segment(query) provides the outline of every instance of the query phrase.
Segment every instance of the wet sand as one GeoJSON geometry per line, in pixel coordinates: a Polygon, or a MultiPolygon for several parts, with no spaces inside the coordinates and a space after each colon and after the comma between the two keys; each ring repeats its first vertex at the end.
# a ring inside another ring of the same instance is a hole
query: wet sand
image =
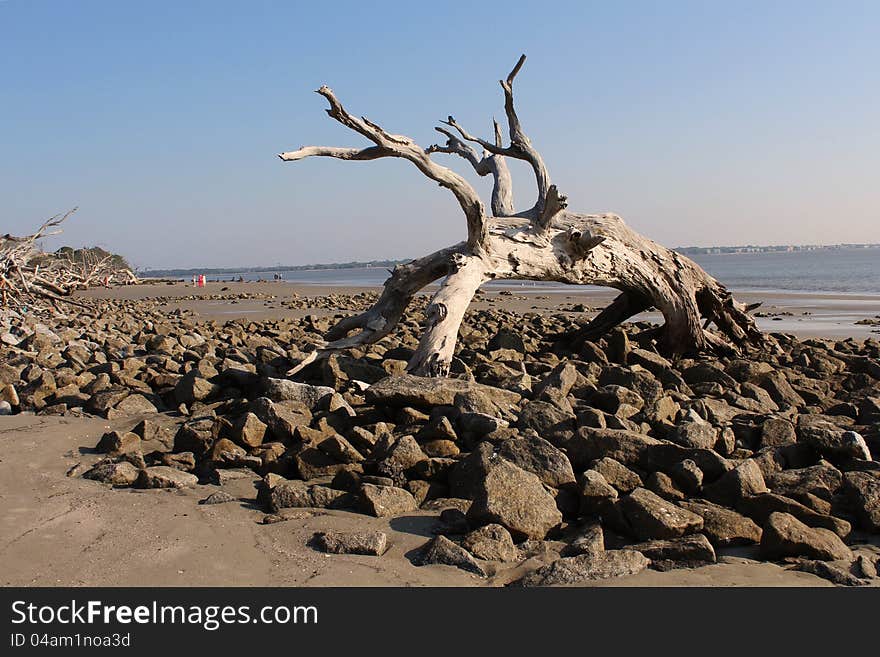
{"type": "MultiPolygon", "coordinates": [[[[141,285],[122,288],[88,290],[82,295],[97,298],[131,298],[247,294],[274,295],[275,299],[229,300],[173,300],[166,305],[169,310],[184,309],[194,312],[197,317],[222,321],[242,318],[260,320],[281,316],[295,318],[310,314],[321,315],[334,314],[330,311],[283,308],[282,302],[294,295],[309,297],[382,291],[377,287],[299,285],[283,282],[255,282],[233,283],[208,283],[205,288],[196,288],[187,283],[141,285]]],[[[807,294],[803,293],[734,291],[736,298],[745,303],[763,303],[756,311],[759,328],[766,331],[792,333],[800,337],[824,337],[864,339],[868,337],[880,337],[880,326],[859,325],[855,322],[880,317],[880,295],[807,294]]],[[[616,296],[616,290],[599,288],[594,290],[574,289],[570,292],[547,291],[525,285],[520,288],[512,286],[499,287],[487,286],[471,305],[473,309],[502,308],[521,313],[532,312],[546,314],[562,312],[576,319],[589,319],[616,296]],[[596,310],[586,312],[574,312],[565,309],[578,303],[596,310]]],[[[662,318],[658,313],[642,313],[632,320],[660,322],[662,318]]],[[[422,294],[431,294],[436,286],[427,288],[422,294]]],[[[345,308],[338,308],[339,312],[351,312],[345,308]]]]}

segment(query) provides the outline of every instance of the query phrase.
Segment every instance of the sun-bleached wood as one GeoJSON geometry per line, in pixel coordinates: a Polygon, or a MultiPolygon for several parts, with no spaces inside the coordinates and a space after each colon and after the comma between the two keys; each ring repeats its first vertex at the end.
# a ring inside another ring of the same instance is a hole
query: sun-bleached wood
{"type": "Polygon", "coordinates": [[[773,340],[758,330],[748,311],[752,309],[736,301],[724,287],[690,259],[664,247],[632,230],[615,214],[580,214],[567,211],[567,198],[559,193],[541,156],[526,135],[514,107],[513,82],[526,60],[523,54],[507,78],[499,82],[503,90],[510,144],[504,147],[500,125],[496,121],[494,142],[473,136],[451,116],[435,129],[447,138],[446,143],[422,148],[408,137],[390,134],[370,120],[350,116],[326,85],[317,91],[329,101],[328,115],[376,144],[363,149],[309,146],[279,155],[286,162],[317,156],[349,160],[370,160],[392,156],[409,160],[427,176],[452,192],[467,216],[468,240],[395,268],[376,304],[364,313],[343,319],[328,332],[324,346],[293,371],[333,351],[376,342],[395,328],[416,292],[441,278],[446,278],[426,309],[426,328],[407,369],[413,373],[432,377],[448,375],[462,319],[477,289],[485,281],[503,279],[538,280],[612,287],[622,292],[610,305],[577,333],[581,338],[596,339],[633,316],[654,306],[663,315],[664,325],[658,335],[660,349],[673,356],[707,350],[735,352],[750,346],[772,348],[773,340]],[[479,176],[493,176],[492,215],[488,217],[477,193],[464,178],[430,159],[436,153],[456,155],[468,161],[479,176]],[[517,214],[513,204],[512,182],[504,157],[520,159],[531,165],[538,193],[535,205],[517,214]],[[470,144],[482,146],[480,156],[470,144]]]}

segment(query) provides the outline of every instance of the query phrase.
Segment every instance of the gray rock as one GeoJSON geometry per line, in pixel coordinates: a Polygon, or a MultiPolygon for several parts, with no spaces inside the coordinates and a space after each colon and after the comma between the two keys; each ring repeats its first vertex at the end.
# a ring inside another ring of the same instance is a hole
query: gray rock
{"type": "Polygon", "coordinates": [[[606,385],[599,388],[593,395],[590,400],[591,405],[604,411],[612,415],[618,414],[622,406],[626,405],[639,410],[644,407],[645,401],[638,393],[625,387],[618,385],[606,385]]]}
{"type": "Polygon", "coordinates": [[[817,527],[827,529],[842,537],[848,536],[851,530],[850,523],[842,519],[815,511],[795,500],[773,493],[764,493],[743,499],[739,504],[739,508],[742,512],[761,523],[765,522],[771,513],[776,512],[785,513],[793,516],[810,527],[817,527]]]}
{"type": "Polygon", "coordinates": [[[641,540],[674,538],[699,531],[704,527],[702,517],[665,500],[647,489],[638,488],[629,495],[621,499],[618,503],[635,536],[641,540]]]}
{"type": "Polygon", "coordinates": [[[234,425],[232,431],[232,438],[238,443],[247,447],[257,447],[261,445],[266,437],[268,427],[253,413],[247,412],[238,419],[234,425]]]}
{"type": "Polygon", "coordinates": [[[686,499],[685,494],[672,479],[672,478],[663,472],[657,472],[650,473],[644,485],[651,491],[665,499],[674,502],[686,499]]]}
{"type": "Polygon", "coordinates": [[[150,489],[161,488],[186,488],[195,486],[198,482],[198,477],[194,475],[169,466],[153,466],[141,471],[135,485],[140,488],[146,488],[150,489]]]}
{"type": "Polygon", "coordinates": [[[312,545],[321,551],[334,554],[352,554],[374,556],[381,556],[387,550],[388,544],[387,535],[380,531],[329,531],[316,533],[313,537],[312,545]]]}
{"type": "Polygon", "coordinates": [[[860,554],[856,559],[854,566],[862,578],[871,579],[878,577],[878,573],[877,566],[873,559],[864,554],[860,554]]]}
{"type": "Polygon", "coordinates": [[[571,411],[545,401],[534,400],[527,403],[520,412],[516,426],[523,431],[530,429],[552,444],[561,446],[574,434],[576,427],[576,415],[571,411]]]}
{"type": "Polygon", "coordinates": [[[518,560],[520,556],[519,551],[514,544],[510,533],[502,526],[498,524],[490,524],[479,528],[465,535],[461,544],[463,548],[479,559],[490,561],[510,562],[518,560]]]}
{"type": "Polygon", "coordinates": [[[467,550],[453,542],[444,536],[440,535],[432,539],[422,548],[422,552],[418,560],[418,565],[424,566],[434,564],[450,565],[481,576],[487,576],[484,569],[467,550]]]}
{"type": "Polygon", "coordinates": [[[318,449],[322,451],[336,460],[342,463],[359,463],[364,461],[364,457],[347,439],[335,433],[334,435],[321,441],[318,445],[318,449]]]}
{"type": "Polygon", "coordinates": [[[843,429],[830,422],[818,420],[806,420],[807,416],[801,416],[797,429],[798,436],[800,441],[812,446],[824,455],[831,457],[851,457],[870,461],[872,457],[863,437],[857,432],[843,429]]]}
{"type": "Polygon", "coordinates": [[[806,560],[798,563],[794,569],[800,571],[810,573],[827,580],[839,586],[865,586],[867,582],[855,576],[846,570],[832,563],[820,560],[806,560]]]}
{"type": "Polygon", "coordinates": [[[594,461],[591,465],[591,469],[602,475],[606,481],[620,493],[624,494],[629,493],[638,488],[643,486],[643,482],[640,476],[619,462],[609,457],[607,457],[594,461]]]}
{"type": "Polygon", "coordinates": [[[708,480],[716,479],[730,469],[730,464],[722,457],[712,450],[688,448],[676,444],[666,443],[633,431],[610,429],[597,429],[589,427],[581,427],[574,438],[566,445],[566,452],[575,469],[586,468],[590,462],[605,457],[612,458],[627,466],[650,472],[667,469],[676,463],[686,459],[692,459],[702,471],[708,480]]]}
{"type": "Polygon", "coordinates": [[[596,522],[585,525],[578,530],[577,534],[566,547],[562,550],[562,556],[576,556],[586,554],[597,555],[605,550],[604,537],[604,533],[600,524],[596,522]]]}
{"type": "Polygon", "coordinates": [[[685,491],[692,494],[697,492],[701,489],[703,481],[703,473],[692,459],[685,459],[670,468],[669,473],[670,477],[685,491]]]}
{"type": "Polygon", "coordinates": [[[126,461],[118,462],[102,462],[97,464],[83,474],[83,478],[123,487],[133,485],[137,480],[139,476],[139,469],[132,464],[126,461]]]}
{"type": "Polygon", "coordinates": [[[281,379],[273,378],[267,378],[265,382],[265,396],[274,402],[295,401],[303,404],[313,412],[316,408],[318,402],[335,393],[334,388],[326,386],[318,386],[281,379]]]}
{"type": "Polygon", "coordinates": [[[682,372],[682,376],[687,383],[691,385],[703,383],[715,383],[726,389],[737,388],[737,381],[718,366],[712,363],[698,363],[689,367],[682,372]]]}
{"type": "Polygon", "coordinates": [[[219,386],[191,372],[181,378],[175,387],[174,391],[176,402],[190,405],[197,401],[203,401],[211,397],[219,394],[221,390],[219,386]]]}
{"type": "Polygon", "coordinates": [[[760,545],[761,555],[766,559],[779,560],[789,557],[805,557],[812,559],[831,561],[839,559],[852,560],[852,553],[836,534],[826,529],[809,527],[790,514],[774,512],[769,517],[763,528],[763,533],[760,545]]]}
{"type": "Polygon", "coordinates": [[[460,379],[446,378],[429,378],[407,375],[385,378],[369,387],[365,393],[366,401],[371,404],[398,407],[412,406],[418,408],[430,408],[443,405],[452,405],[458,393],[471,393],[486,398],[492,403],[503,407],[512,408],[522,399],[519,394],[510,391],[460,379]]]}
{"type": "Polygon", "coordinates": [[[418,504],[412,494],[401,488],[389,486],[379,486],[364,483],[360,491],[360,504],[365,513],[378,517],[399,516],[418,509],[418,504]]]}
{"type": "Polygon", "coordinates": [[[580,476],[581,500],[581,513],[589,515],[603,513],[610,505],[618,499],[618,491],[609,484],[603,475],[594,470],[587,470],[580,476]]]}
{"type": "Polygon", "coordinates": [[[454,497],[473,500],[478,493],[481,484],[484,480],[492,463],[499,458],[495,453],[495,448],[490,442],[484,441],[477,446],[472,452],[458,462],[452,469],[449,475],[450,496],[454,497]]]}
{"type": "Polygon", "coordinates": [[[661,376],[666,372],[672,368],[672,363],[658,354],[654,352],[639,348],[632,348],[627,355],[627,362],[631,365],[639,365],[649,371],[656,376],[661,376]]]}
{"type": "Polygon", "coordinates": [[[557,489],[575,483],[575,478],[571,464],[565,454],[548,442],[538,437],[529,437],[504,441],[498,449],[498,454],[502,457],[526,471],[534,473],[547,485],[557,489]]]}
{"type": "Polygon", "coordinates": [[[224,491],[217,491],[198,501],[199,505],[213,505],[236,501],[235,497],[224,491]]]}
{"type": "Polygon", "coordinates": [[[865,530],[876,533],[880,532],[880,479],[867,472],[855,472],[847,472],[844,476],[843,492],[853,507],[860,525],[865,530]]]}
{"type": "Polygon", "coordinates": [[[408,471],[421,462],[429,460],[413,436],[403,436],[392,443],[384,455],[376,464],[376,474],[393,479],[397,485],[405,485],[408,471]]]}
{"type": "Polygon", "coordinates": [[[561,558],[526,575],[518,581],[517,585],[526,587],[583,584],[590,581],[600,580],[637,574],[649,566],[649,560],[639,552],[631,550],[610,550],[595,554],[583,554],[578,556],[561,558]]]}
{"type": "Polygon", "coordinates": [[[698,515],[703,518],[703,532],[715,546],[722,547],[752,544],[760,541],[762,532],[761,528],[751,519],[737,512],[704,500],[696,500],[692,501],[683,501],[679,503],[681,507],[698,515]]]}
{"type": "Polygon", "coordinates": [[[111,431],[103,434],[96,446],[97,451],[109,454],[114,455],[138,451],[141,449],[141,439],[137,434],[130,432],[111,431]]]}
{"type": "Polygon", "coordinates": [[[554,498],[545,489],[540,479],[532,473],[528,472],[505,460],[499,458],[490,464],[489,469],[483,481],[478,484],[475,499],[467,514],[468,521],[476,526],[494,523],[500,524],[509,530],[515,538],[544,538],[549,530],[561,523],[562,516],[556,505],[554,498]]]}
{"type": "Polygon", "coordinates": [[[787,496],[811,494],[826,500],[830,500],[833,494],[839,490],[843,482],[843,474],[836,468],[827,462],[823,462],[814,466],[804,468],[790,469],[773,473],[765,477],[766,484],[772,492],[787,496]]]}
{"type": "Polygon", "coordinates": [[[782,371],[775,370],[764,375],[759,385],[767,391],[775,403],[784,408],[792,406],[797,407],[804,407],[806,403],[803,398],[794,390],[782,371]]]}
{"type": "Polygon", "coordinates": [[[717,440],[717,430],[710,424],[706,422],[687,422],[677,426],[675,430],[669,435],[669,439],[685,447],[705,449],[713,449],[717,440]]]}
{"type": "Polygon", "coordinates": [[[760,468],[754,460],[747,459],[725,474],[715,482],[704,487],[704,496],[710,500],[726,506],[736,506],[743,498],[767,492],[768,490],[760,468]]]}
{"type": "Polygon", "coordinates": [[[779,447],[797,443],[797,436],[794,425],[789,421],[783,418],[775,417],[769,417],[762,423],[760,445],[762,448],[767,447],[779,447]]]}
{"type": "Polygon", "coordinates": [[[284,480],[273,486],[270,492],[270,506],[273,512],[286,508],[345,508],[351,506],[352,500],[348,493],[321,485],[310,485],[298,480],[284,480]]]}
{"type": "Polygon", "coordinates": [[[341,470],[349,467],[349,465],[338,461],[324,452],[316,448],[310,447],[296,453],[294,457],[294,462],[300,477],[305,480],[317,479],[335,475],[341,470]]]}
{"type": "Polygon", "coordinates": [[[646,557],[651,560],[653,566],[662,569],[666,569],[672,566],[693,566],[716,562],[716,555],[711,543],[703,534],[695,534],[680,538],[672,539],[657,539],[627,546],[627,549],[639,551],[646,557]]]}

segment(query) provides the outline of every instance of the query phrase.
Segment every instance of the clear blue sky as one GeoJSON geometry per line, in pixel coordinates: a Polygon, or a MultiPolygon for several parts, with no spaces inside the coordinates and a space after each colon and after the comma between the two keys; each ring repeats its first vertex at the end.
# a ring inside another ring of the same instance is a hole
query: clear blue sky
{"type": "MultiPolygon", "coordinates": [[[[284,165],[274,154],[306,144],[359,145],[364,141],[324,115],[325,101],[311,91],[326,82],[352,111],[428,145],[436,140],[432,127],[450,112],[474,132],[488,133],[492,116],[504,116],[498,81],[524,51],[530,59],[516,81],[519,114],[573,210],[618,212],[635,228],[666,245],[880,241],[880,2],[867,2],[348,2],[0,0],[0,232],[29,233],[43,218],[78,204],[62,238],[47,245],[98,243],[128,256],[138,266],[227,266],[416,257],[464,237],[465,221],[453,198],[401,160],[356,163],[314,159],[284,165]]],[[[514,165],[519,206],[532,203],[533,183],[526,169],[514,165]]],[[[461,161],[435,156],[464,172],[461,161]]],[[[474,183],[489,196],[485,178],[474,183]]]]}

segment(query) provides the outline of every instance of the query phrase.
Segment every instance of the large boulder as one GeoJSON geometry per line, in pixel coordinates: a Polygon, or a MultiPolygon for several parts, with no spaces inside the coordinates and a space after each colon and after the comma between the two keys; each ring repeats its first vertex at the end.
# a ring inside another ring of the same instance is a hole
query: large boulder
{"type": "Polygon", "coordinates": [[[852,552],[837,535],[826,529],[809,527],[790,514],[775,512],[770,514],[764,527],[760,547],[761,553],[764,558],[772,560],[779,560],[789,557],[806,557],[812,559],[831,561],[841,559],[852,560],[852,552]]]}
{"type": "Polygon", "coordinates": [[[845,520],[823,513],[818,512],[797,501],[787,497],[773,493],[764,493],[744,498],[739,505],[739,510],[760,523],[766,522],[767,518],[774,512],[786,513],[793,516],[810,527],[817,527],[827,529],[842,537],[848,536],[851,530],[851,524],[845,520]]]}
{"type": "Polygon", "coordinates": [[[715,480],[731,468],[730,464],[714,450],[684,447],[680,445],[661,441],[642,434],[631,431],[614,429],[598,429],[590,427],[581,427],[575,436],[566,446],[566,452],[575,469],[587,468],[592,461],[607,457],[611,458],[627,466],[649,472],[668,469],[686,459],[693,460],[709,481],[715,480]]]}
{"type": "Polygon", "coordinates": [[[726,506],[736,506],[743,498],[767,492],[768,490],[760,468],[754,460],[748,459],[726,473],[714,483],[705,487],[704,492],[705,497],[710,500],[726,506]]]}
{"type": "Polygon", "coordinates": [[[313,411],[319,402],[324,398],[335,393],[335,389],[327,386],[318,386],[290,381],[285,379],[267,378],[264,385],[265,389],[265,396],[274,402],[293,401],[300,402],[313,411]]]}
{"type": "Polygon", "coordinates": [[[853,471],[845,474],[843,490],[854,510],[860,526],[865,530],[876,533],[880,532],[880,479],[870,473],[853,471]]]}
{"type": "Polygon", "coordinates": [[[638,488],[643,486],[643,481],[639,475],[619,462],[609,457],[605,457],[596,461],[591,464],[591,469],[601,474],[608,483],[620,493],[627,494],[638,488]]]}
{"type": "Polygon", "coordinates": [[[481,576],[487,575],[483,568],[468,551],[440,534],[423,546],[421,553],[417,559],[417,565],[428,565],[433,564],[450,565],[481,576]]]}
{"type": "Polygon", "coordinates": [[[806,404],[805,400],[794,390],[783,372],[778,370],[774,370],[764,375],[759,385],[767,391],[775,403],[776,403],[782,408],[791,407],[801,407],[806,404]]]}
{"type": "Polygon", "coordinates": [[[486,560],[508,562],[517,560],[521,554],[514,544],[511,535],[503,526],[496,524],[490,524],[478,528],[468,533],[463,539],[461,545],[475,557],[486,560]]]}
{"type": "Polygon", "coordinates": [[[522,431],[531,430],[554,445],[562,446],[573,436],[576,428],[576,415],[569,409],[563,409],[559,405],[539,400],[534,400],[528,402],[520,411],[517,422],[517,427],[522,431]]]}
{"type": "Polygon", "coordinates": [[[267,425],[263,422],[253,413],[247,412],[237,420],[233,427],[232,432],[233,439],[240,444],[247,447],[256,447],[260,446],[265,438],[268,429],[267,425]]]}
{"type": "Polygon", "coordinates": [[[837,468],[826,462],[822,462],[816,465],[804,468],[790,469],[772,473],[765,477],[766,484],[773,492],[790,497],[798,495],[802,496],[810,494],[829,501],[842,485],[843,481],[843,475],[837,468]]]}
{"type": "Polygon", "coordinates": [[[475,526],[496,523],[508,529],[515,538],[526,538],[543,539],[549,530],[561,523],[562,516],[556,505],[555,498],[546,491],[541,481],[537,476],[503,459],[499,458],[491,463],[484,480],[479,483],[474,501],[467,514],[468,522],[475,526]]]}
{"type": "Polygon", "coordinates": [[[703,527],[702,517],[676,505],[643,488],[638,488],[618,502],[621,510],[635,536],[641,540],[660,539],[670,539],[700,531],[703,527]]]}
{"type": "Polygon", "coordinates": [[[576,556],[561,558],[528,574],[516,582],[517,585],[529,587],[542,586],[583,584],[590,581],[600,580],[636,574],[649,566],[649,560],[639,552],[631,550],[609,550],[596,554],[588,553],[576,556]]]}
{"type": "Polygon", "coordinates": [[[135,485],[140,488],[185,488],[195,486],[198,482],[198,477],[194,475],[169,466],[153,466],[140,471],[138,479],[135,485]]]}
{"type": "Polygon", "coordinates": [[[310,485],[298,480],[285,480],[278,483],[271,489],[269,497],[271,510],[275,512],[285,508],[343,508],[351,505],[351,499],[347,492],[320,485],[310,485]]]}
{"type": "Polygon", "coordinates": [[[387,536],[383,531],[356,531],[352,532],[340,531],[317,532],[310,543],[317,549],[332,554],[350,554],[376,556],[381,556],[386,550],[388,545],[387,536]]]}
{"type": "Polygon", "coordinates": [[[652,566],[657,569],[666,570],[674,567],[693,566],[716,562],[716,554],[709,540],[702,534],[694,534],[685,537],[670,539],[657,539],[627,546],[628,549],[640,552],[652,562],[652,566]]]}
{"type": "Polygon", "coordinates": [[[828,421],[815,420],[807,416],[800,416],[797,431],[799,441],[812,446],[822,454],[830,458],[839,457],[850,457],[867,460],[871,460],[872,456],[864,439],[860,434],[854,431],[844,429],[828,421]]]}
{"type": "Polygon", "coordinates": [[[680,501],[679,506],[703,518],[703,532],[715,546],[722,547],[750,544],[760,542],[762,530],[753,520],[737,512],[704,500],[680,501]]]}
{"type": "Polygon", "coordinates": [[[370,386],[365,392],[366,401],[371,404],[398,407],[432,408],[436,406],[452,405],[457,394],[469,393],[484,397],[496,405],[508,408],[514,407],[521,399],[520,395],[510,391],[460,379],[446,378],[428,378],[411,375],[404,375],[386,378],[370,386]]]}
{"type": "Polygon", "coordinates": [[[377,517],[399,516],[418,509],[418,503],[408,490],[392,486],[380,486],[364,483],[360,491],[360,501],[361,507],[364,512],[377,517]]]}
{"type": "Polygon", "coordinates": [[[547,441],[537,437],[527,437],[504,441],[499,447],[498,455],[525,470],[536,474],[542,482],[554,488],[564,487],[575,483],[575,476],[571,464],[565,454],[547,441]]]}
{"type": "Polygon", "coordinates": [[[139,475],[139,469],[131,463],[126,461],[114,462],[105,461],[97,464],[83,474],[83,478],[122,487],[132,486],[138,479],[139,475]]]}

